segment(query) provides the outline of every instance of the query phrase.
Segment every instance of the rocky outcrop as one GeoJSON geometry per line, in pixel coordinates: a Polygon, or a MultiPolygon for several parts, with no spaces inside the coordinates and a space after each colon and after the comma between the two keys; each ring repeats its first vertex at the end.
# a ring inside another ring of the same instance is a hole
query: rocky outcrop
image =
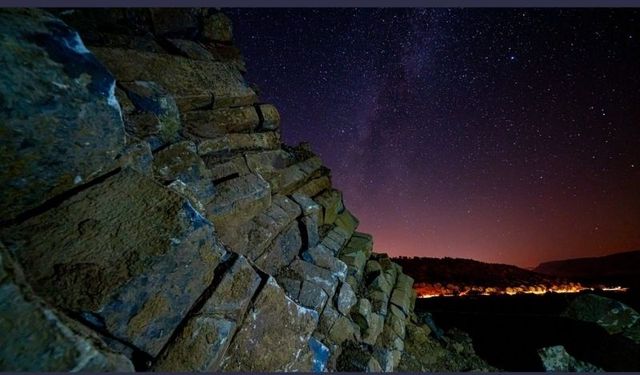
{"type": "Polygon", "coordinates": [[[413,331],[428,335],[428,329],[415,318],[413,280],[384,254],[374,252],[373,237],[356,231],[359,221],[343,204],[342,194],[331,185],[331,173],[306,145],[290,147],[280,144],[280,118],[275,106],[262,102],[244,78],[243,59],[233,45],[230,20],[216,10],[186,9],[56,10],[58,18],[44,11],[1,10],[2,48],[0,52],[7,68],[0,73],[2,156],[2,240],[0,370],[173,371],[393,371],[399,369],[405,355],[419,350],[412,340],[413,331]]]}
{"type": "Polygon", "coordinates": [[[538,353],[541,359],[546,372],[603,372],[605,371],[587,362],[581,361],[571,356],[561,344],[556,346],[548,347],[540,349],[538,353]]]}

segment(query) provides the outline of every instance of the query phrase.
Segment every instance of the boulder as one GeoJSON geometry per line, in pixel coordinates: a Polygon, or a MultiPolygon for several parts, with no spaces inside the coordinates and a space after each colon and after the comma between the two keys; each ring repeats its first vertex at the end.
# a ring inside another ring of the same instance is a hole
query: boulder
{"type": "Polygon", "coordinates": [[[569,305],[562,315],[574,319],[587,322],[596,323],[610,334],[621,334],[640,345],[640,336],[638,328],[640,321],[640,314],[628,306],[618,301],[594,294],[588,293],[576,297],[569,305]]]}
{"type": "Polygon", "coordinates": [[[56,305],[80,315],[91,324],[117,338],[134,345],[150,355],[156,355],[169,339],[173,331],[195,301],[212,281],[214,271],[224,251],[214,234],[212,225],[191,207],[188,201],[147,177],[129,169],[111,176],[73,196],[56,207],[5,230],[0,234],[8,248],[24,267],[27,277],[39,295],[56,305]]]}
{"type": "Polygon", "coordinates": [[[124,356],[111,352],[97,337],[84,327],[70,319],[35,296],[22,279],[21,270],[10,258],[9,254],[0,243],[0,317],[0,371],[10,371],[43,372],[47,371],[126,372],[134,371],[132,363],[124,356]]]}
{"type": "Polygon", "coordinates": [[[243,80],[239,79],[237,71],[226,63],[215,61],[208,61],[194,60],[179,56],[119,48],[92,47],[92,50],[114,75],[119,82],[136,81],[153,81],[165,88],[173,97],[181,112],[207,108],[221,108],[233,106],[250,105],[256,100],[256,95],[243,80]]]}
{"type": "Polygon", "coordinates": [[[221,368],[222,371],[288,371],[293,369],[308,371],[312,370],[302,368],[300,355],[307,345],[318,322],[318,314],[314,311],[300,306],[288,298],[273,278],[270,277],[251,306],[246,319],[234,337],[224,357],[221,368]]]}
{"type": "Polygon", "coordinates": [[[201,308],[194,312],[154,365],[153,369],[157,371],[196,371],[200,372],[217,371],[221,360],[239,323],[241,323],[250,302],[260,283],[260,278],[245,258],[240,256],[226,273],[209,298],[201,308]]]}
{"type": "Polygon", "coordinates": [[[58,19],[43,11],[32,9],[14,10],[4,9],[0,14],[0,60],[4,63],[0,73],[0,95],[3,109],[0,113],[0,158],[3,167],[0,171],[0,207],[1,221],[11,220],[24,211],[32,209],[60,194],[87,182],[115,168],[115,158],[124,147],[124,130],[120,106],[115,97],[115,80],[109,72],[84,45],[78,34],[58,19]]]}

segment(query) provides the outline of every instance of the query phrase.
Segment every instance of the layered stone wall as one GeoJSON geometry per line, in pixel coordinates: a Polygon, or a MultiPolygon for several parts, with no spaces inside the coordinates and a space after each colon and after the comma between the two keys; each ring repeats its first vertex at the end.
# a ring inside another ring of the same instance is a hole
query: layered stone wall
{"type": "Polygon", "coordinates": [[[0,16],[0,56],[6,69],[0,70],[1,126],[0,153],[3,167],[0,177],[2,204],[0,291],[2,295],[0,370],[34,370],[283,371],[392,371],[398,368],[404,352],[407,329],[429,333],[428,327],[415,324],[413,280],[384,254],[375,253],[372,236],[357,231],[358,221],[344,205],[340,191],[333,188],[330,172],[305,144],[290,148],[280,143],[280,117],[274,105],[262,102],[243,76],[245,66],[239,51],[233,46],[231,21],[217,10],[183,9],[118,9],[46,12],[33,10],[1,11],[0,16]]]}

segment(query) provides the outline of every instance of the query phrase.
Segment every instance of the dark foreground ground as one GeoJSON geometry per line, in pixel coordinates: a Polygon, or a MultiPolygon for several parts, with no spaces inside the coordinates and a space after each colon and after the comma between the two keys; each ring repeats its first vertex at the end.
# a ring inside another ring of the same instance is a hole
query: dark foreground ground
{"type": "MultiPolygon", "coordinates": [[[[492,366],[509,371],[543,371],[542,364],[537,354],[539,348],[556,345],[564,345],[568,352],[577,358],[594,364],[608,371],[640,371],[640,354],[625,342],[625,338],[609,336],[602,328],[594,324],[585,323],[561,317],[560,314],[577,294],[548,294],[537,295],[454,297],[419,299],[416,304],[416,311],[427,311],[432,313],[436,324],[445,330],[456,327],[468,333],[472,338],[475,352],[492,366]]],[[[625,293],[605,292],[597,293],[622,302],[640,312],[640,295],[636,292],[630,291],[625,293]]]]}

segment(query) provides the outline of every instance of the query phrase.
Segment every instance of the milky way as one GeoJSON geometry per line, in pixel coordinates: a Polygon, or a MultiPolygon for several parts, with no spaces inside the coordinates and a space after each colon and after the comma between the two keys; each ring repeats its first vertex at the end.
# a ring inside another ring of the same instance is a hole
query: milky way
{"type": "Polygon", "coordinates": [[[274,103],[281,113],[284,142],[292,145],[305,140],[332,170],[334,187],[343,191],[345,204],[361,220],[359,230],[373,234],[375,250],[397,255],[463,257],[529,266],[545,260],[598,255],[640,248],[640,14],[637,10],[487,9],[226,9],[234,22],[235,40],[247,60],[247,79],[260,87],[262,100],[274,103]]]}

